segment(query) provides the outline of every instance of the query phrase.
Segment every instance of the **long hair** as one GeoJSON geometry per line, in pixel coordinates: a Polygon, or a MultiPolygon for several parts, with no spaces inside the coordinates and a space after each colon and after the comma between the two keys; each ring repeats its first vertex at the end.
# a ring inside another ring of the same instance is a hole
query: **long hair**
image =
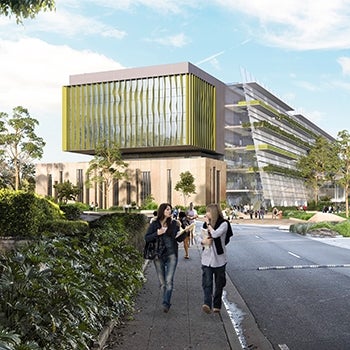
{"type": "MultiPolygon", "coordinates": [[[[157,212],[157,218],[160,222],[161,221],[165,218],[164,213],[165,209],[169,206],[172,210],[172,208],[171,204],[167,203],[163,203],[159,205],[157,212]]],[[[170,216],[166,221],[167,226],[171,226],[170,225],[172,219],[170,216]]]]}
{"type": "Polygon", "coordinates": [[[218,220],[220,220],[220,221],[224,219],[221,209],[219,205],[214,203],[212,204],[207,205],[206,210],[210,212],[211,214],[211,221],[210,223],[212,227],[215,227],[218,220]]]}

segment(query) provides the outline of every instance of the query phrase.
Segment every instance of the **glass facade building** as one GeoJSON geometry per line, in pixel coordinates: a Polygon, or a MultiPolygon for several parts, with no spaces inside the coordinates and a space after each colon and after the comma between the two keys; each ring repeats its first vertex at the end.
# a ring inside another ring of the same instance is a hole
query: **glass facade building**
{"type": "Polygon", "coordinates": [[[227,86],[226,98],[225,137],[225,158],[227,165],[227,200],[232,204],[251,204],[257,206],[261,204],[265,206],[302,206],[307,204],[308,194],[303,181],[298,174],[296,167],[296,162],[300,156],[305,155],[319,135],[333,141],[332,137],[301,115],[295,113],[291,107],[255,82],[227,86]]]}
{"type": "Polygon", "coordinates": [[[154,152],[164,152],[165,148],[170,151],[190,151],[195,149],[208,153],[216,153],[216,134],[217,118],[215,106],[216,102],[217,87],[211,82],[207,81],[191,72],[191,65],[187,65],[188,70],[183,73],[147,77],[142,74],[143,70],[135,71],[135,78],[110,81],[83,83],[63,87],[63,150],[74,152],[93,154],[96,144],[102,140],[115,142],[119,145],[124,155],[154,152]]]}
{"type": "Polygon", "coordinates": [[[102,208],[108,202],[114,205],[127,205],[134,201],[139,206],[151,194],[157,203],[168,201],[175,205],[182,203],[181,195],[174,190],[181,173],[188,170],[195,176],[196,192],[190,200],[202,205],[226,200],[229,205],[276,206],[297,206],[306,204],[308,197],[304,182],[298,175],[295,165],[298,158],[306,153],[319,135],[332,140],[330,136],[302,115],[296,114],[290,106],[256,82],[226,84],[188,62],[174,64],[74,75],[70,76],[69,85],[62,88],[62,147],[64,151],[94,155],[97,143],[118,143],[123,158],[128,162],[131,175],[131,180],[115,182],[107,202],[103,186],[96,186],[92,189],[84,188],[86,164],[59,166],[47,164],[37,168],[40,180],[37,186],[42,193],[54,184],[68,179],[83,188],[79,200],[87,203],[97,201],[102,208]],[[49,178],[50,182],[40,183],[49,178]]]}

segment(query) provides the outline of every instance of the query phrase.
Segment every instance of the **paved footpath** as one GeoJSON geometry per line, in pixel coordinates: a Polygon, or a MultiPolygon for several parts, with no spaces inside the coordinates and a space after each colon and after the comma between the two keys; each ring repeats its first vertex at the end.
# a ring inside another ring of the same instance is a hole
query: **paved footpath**
{"type": "MultiPolygon", "coordinates": [[[[160,289],[153,262],[149,262],[145,270],[146,281],[137,298],[133,317],[123,325],[115,327],[103,349],[110,350],[156,350],[160,349],[173,350],[187,350],[191,349],[208,350],[240,350],[244,349],[265,350],[272,350],[272,346],[262,334],[258,328],[252,315],[229,278],[224,291],[224,297],[225,303],[220,314],[206,314],[202,312],[203,297],[201,283],[200,247],[196,245],[190,246],[190,260],[184,260],[184,251],[180,243],[179,248],[179,262],[176,270],[172,300],[172,306],[167,314],[162,311],[160,289]],[[251,334],[249,339],[244,338],[243,333],[251,334]]],[[[324,243],[335,245],[345,248],[350,249],[350,238],[309,238],[317,239],[324,243]]],[[[292,223],[282,220],[273,223],[282,229],[292,223]]],[[[260,224],[272,225],[272,221],[260,220],[260,224]]],[[[245,224],[258,224],[257,222],[244,220],[245,224]]],[[[243,222],[233,222],[233,230],[235,225],[243,224],[243,222]]]]}
{"type": "Polygon", "coordinates": [[[135,312],[132,320],[128,321],[121,327],[116,327],[109,338],[106,349],[121,350],[131,350],[135,349],[150,350],[164,349],[175,350],[199,349],[204,350],[233,350],[240,350],[242,347],[229,316],[224,308],[220,314],[204,314],[201,308],[203,300],[201,281],[200,249],[195,245],[190,247],[190,260],[184,259],[184,251],[180,244],[179,255],[179,260],[175,276],[172,305],[168,313],[164,313],[161,306],[161,298],[159,286],[153,262],[149,263],[145,271],[146,281],[136,301],[135,312]]]}

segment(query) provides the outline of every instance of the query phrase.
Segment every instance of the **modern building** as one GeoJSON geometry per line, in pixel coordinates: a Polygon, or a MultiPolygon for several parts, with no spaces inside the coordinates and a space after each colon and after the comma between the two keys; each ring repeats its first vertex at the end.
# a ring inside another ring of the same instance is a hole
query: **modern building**
{"type": "Polygon", "coordinates": [[[329,135],[301,115],[295,115],[292,108],[257,83],[253,82],[227,85],[190,63],[184,63],[83,74],[70,76],[70,85],[63,87],[62,117],[63,125],[63,151],[94,155],[97,144],[102,141],[108,145],[112,142],[119,145],[123,159],[128,163],[129,179],[116,181],[110,191],[97,184],[92,188],[85,187],[87,163],[55,164],[37,164],[37,193],[54,196],[53,184],[68,180],[81,186],[82,190],[79,200],[87,203],[96,202],[103,207],[114,205],[123,206],[135,203],[140,206],[147,197],[152,196],[157,203],[170,202],[174,205],[185,205],[182,194],[174,190],[182,172],[189,171],[195,177],[196,193],[188,199],[197,205],[225,201],[232,205],[300,205],[305,203],[308,197],[303,181],[299,178],[295,168],[297,158],[306,153],[319,134],[331,140],[329,135]]]}
{"type": "Polygon", "coordinates": [[[254,81],[242,84],[227,85],[225,105],[225,159],[227,166],[227,202],[236,204],[245,203],[268,206],[302,206],[307,204],[308,194],[303,181],[299,176],[295,166],[299,157],[305,155],[319,135],[330,141],[334,140],[331,136],[300,114],[294,114],[294,109],[254,81]]]}

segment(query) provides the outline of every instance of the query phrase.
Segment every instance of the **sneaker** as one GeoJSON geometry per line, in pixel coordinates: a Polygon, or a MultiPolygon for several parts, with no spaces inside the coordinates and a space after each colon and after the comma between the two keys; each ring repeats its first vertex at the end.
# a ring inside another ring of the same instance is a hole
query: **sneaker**
{"type": "Polygon", "coordinates": [[[169,306],[165,305],[163,305],[163,311],[164,313],[168,313],[170,308],[169,306]]]}
{"type": "Polygon", "coordinates": [[[203,303],[202,308],[203,312],[207,313],[207,314],[211,313],[211,309],[208,305],[204,304],[203,303]]]}
{"type": "Polygon", "coordinates": [[[220,313],[221,310],[218,308],[213,308],[213,312],[216,313],[220,313]]]}

